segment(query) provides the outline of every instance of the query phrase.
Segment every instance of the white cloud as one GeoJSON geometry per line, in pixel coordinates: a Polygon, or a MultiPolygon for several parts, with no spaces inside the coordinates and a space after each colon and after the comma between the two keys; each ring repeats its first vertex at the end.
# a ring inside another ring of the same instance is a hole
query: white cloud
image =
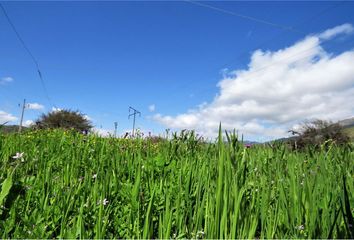
{"type": "Polygon", "coordinates": [[[36,110],[43,110],[44,108],[44,106],[38,103],[28,103],[27,105],[27,109],[36,110]]]}
{"type": "Polygon", "coordinates": [[[51,111],[54,112],[58,112],[63,110],[60,108],[52,107],[51,111]]]}
{"type": "Polygon", "coordinates": [[[354,112],[354,73],[354,49],[348,50],[336,55],[326,51],[321,47],[322,40],[327,40],[341,33],[346,35],[354,30],[351,24],[346,24],[327,30],[317,35],[309,36],[289,47],[275,51],[266,51],[258,50],[253,53],[247,68],[228,72],[223,74],[223,79],[218,83],[219,91],[211,103],[201,105],[182,114],[175,116],[166,116],[159,114],[154,114],[153,119],[169,128],[184,129],[194,129],[205,136],[212,137],[216,135],[220,121],[224,129],[230,130],[237,129],[249,139],[257,139],[262,136],[268,139],[282,137],[288,135],[287,131],[296,123],[304,120],[317,118],[331,120],[336,120],[353,116],[354,112]]]}
{"type": "Polygon", "coordinates": [[[0,110],[0,124],[4,124],[5,122],[16,121],[17,119],[17,117],[16,117],[11,114],[0,110]]]}
{"type": "Polygon", "coordinates": [[[25,122],[24,120],[23,126],[28,127],[34,124],[34,121],[32,120],[26,120],[25,122]]]}
{"type": "Polygon", "coordinates": [[[354,30],[353,26],[351,24],[345,23],[347,24],[340,25],[333,28],[327,30],[320,34],[319,35],[320,38],[326,40],[332,38],[337,35],[340,34],[349,34],[353,32],[354,30]]]}
{"type": "Polygon", "coordinates": [[[85,117],[83,118],[89,121],[92,121],[92,118],[87,115],[82,116],[85,117]]]}
{"type": "Polygon", "coordinates": [[[154,112],[156,108],[154,104],[151,105],[150,104],[148,108],[150,112],[154,112]]]}
{"type": "Polygon", "coordinates": [[[0,84],[6,84],[11,82],[15,80],[11,77],[2,77],[0,80],[0,84]]]}

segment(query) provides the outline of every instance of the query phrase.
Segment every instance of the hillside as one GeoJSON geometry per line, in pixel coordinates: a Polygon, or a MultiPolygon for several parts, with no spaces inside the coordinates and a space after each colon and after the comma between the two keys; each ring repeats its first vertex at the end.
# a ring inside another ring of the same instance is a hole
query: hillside
{"type": "Polygon", "coordinates": [[[349,128],[354,127],[354,117],[351,118],[339,121],[338,120],[338,124],[342,126],[344,128],[349,128]]]}
{"type": "Polygon", "coordinates": [[[338,120],[339,126],[340,124],[343,128],[343,132],[347,134],[353,141],[354,139],[354,117],[347,119],[339,121],[338,120]]]}
{"type": "Polygon", "coordinates": [[[350,127],[347,127],[343,129],[343,133],[344,131],[353,141],[354,139],[354,126],[350,127]]]}
{"type": "MultiPolygon", "coordinates": [[[[0,132],[6,133],[10,133],[17,132],[19,127],[18,125],[4,125],[6,126],[1,126],[0,128],[0,132]]],[[[27,127],[22,127],[23,130],[27,129],[27,127]]]]}

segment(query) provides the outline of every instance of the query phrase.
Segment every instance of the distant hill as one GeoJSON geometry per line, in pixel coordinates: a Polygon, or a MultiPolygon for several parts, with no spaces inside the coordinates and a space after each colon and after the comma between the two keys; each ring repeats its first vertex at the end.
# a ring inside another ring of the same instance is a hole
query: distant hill
{"type": "Polygon", "coordinates": [[[354,117],[351,118],[339,121],[338,120],[338,124],[342,126],[344,128],[349,128],[354,127],[354,117]]]}
{"type": "MultiPolygon", "coordinates": [[[[354,117],[351,118],[342,120],[341,120],[337,122],[339,125],[343,127],[343,132],[347,134],[352,140],[353,142],[354,140],[354,117]]],[[[274,140],[277,142],[285,142],[289,141],[294,140],[299,137],[295,136],[292,136],[290,137],[286,137],[274,140]]]]}
{"type": "MultiPolygon", "coordinates": [[[[18,132],[19,126],[17,125],[5,125],[0,127],[0,132],[7,133],[9,133],[18,132]]],[[[28,128],[26,127],[22,127],[23,130],[24,128],[24,130],[28,128]]]]}
{"type": "Polygon", "coordinates": [[[350,138],[354,140],[354,126],[350,127],[347,127],[342,130],[350,137],[350,138]]]}
{"type": "Polygon", "coordinates": [[[338,124],[342,126],[343,128],[343,132],[345,132],[354,142],[354,117],[351,118],[339,121],[338,120],[338,124]]]}

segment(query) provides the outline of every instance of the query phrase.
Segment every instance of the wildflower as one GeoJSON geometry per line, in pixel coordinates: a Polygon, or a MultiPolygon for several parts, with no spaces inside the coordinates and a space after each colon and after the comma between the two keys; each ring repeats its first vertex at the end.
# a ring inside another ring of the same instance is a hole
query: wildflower
{"type": "Polygon", "coordinates": [[[105,198],[104,197],[103,201],[101,200],[100,199],[97,203],[97,205],[103,204],[105,207],[107,205],[109,201],[105,198]]]}
{"type": "Polygon", "coordinates": [[[254,168],[255,173],[258,169],[257,166],[256,168],[254,168]]]}
{"type": "Polygon", "coordinates": [[[248,144],[243,145],[246,147],[244,148],[251,148],[252,145],[248,143],[248,144]]]}
{"type": "Polygon", "coordinates": [[[204,236],[205,232],[202,230],[201,230],[197,232],[197,237],[200,238],[204,238],[204,236]]]}
{"type": "Polygon", "coordinates": [[[172,237],[173,238],[175,239],[177,236],[177,234],[175,232],[172,237]]]}
{"type": "Polygon", "coordinates": [[[95,179],[97,178],[97,174],[93,174],[92,178],[95,179]]]}
{"type": "Polygon", "coordinates": [[[79,182],[82,182],[84,178],[82,175],[79,179],[79,182]]]}
{"type": "Polygon", "coordinates": [[[17,152],[15,156],[11,157],[14,159],[22,159],[23,157],[23,153],[24,155],[23,151],[22,153],[17,152]]]}
{"type": "Polygon", "coordinates": [[[296,229],[301,231],[304,230],[304,225],[300,225],[296,227],[296,229]]]}

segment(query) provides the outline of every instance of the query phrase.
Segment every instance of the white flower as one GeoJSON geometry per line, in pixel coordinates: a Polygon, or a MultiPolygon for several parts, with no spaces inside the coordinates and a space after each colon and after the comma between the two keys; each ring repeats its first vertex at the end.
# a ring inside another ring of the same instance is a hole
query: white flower
{"type": "Polygon", "coordinates": [[[97,174],[93,174],[92,178],[95,179],[97,178],[97,174]]]}
{"type": "Polygon", "coordinates": [[[102,200],[104,201],[100,200],[97,202],[97,205],[100,205],[102,203],[104,206],[107,205],[109,201],[105,198],[102,200]]]}
{"type": "Polygon", "coordinates": [[[11,157],[14,159],[22,159],[23,157],[23,153],[24,155],[23,151],[22,153],[17,152],[15,156],[11,157]]]}
{"type": "Polygon", "coordinates": [[[205,232],[202,230],[201,230],[197,232],[197,237],[200,238],[204,238],[204,236],[205,232]]]}
{"type": "Polygon", "coordinates": [[[297,226],[296,229],[300,230],[304,230],[304,225],[299,225],[301,226],[297,226]]]}

